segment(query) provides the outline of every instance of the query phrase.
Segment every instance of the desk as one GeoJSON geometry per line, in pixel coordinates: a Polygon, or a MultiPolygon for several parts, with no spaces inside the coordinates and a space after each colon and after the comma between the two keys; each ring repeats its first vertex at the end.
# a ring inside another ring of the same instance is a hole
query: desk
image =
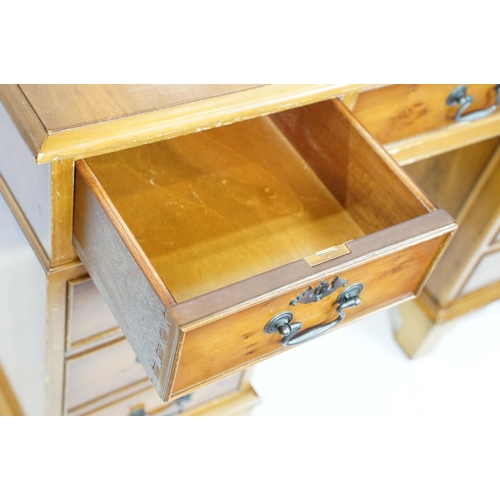
{"type": "MultiPolygon", "coordinates": [[[[258,400],[249,382],[249,370],[221,378],[185,399],[180,398],[164,405],[152,390],[148,378],[137,363],[118,325],[90,281],[73,245],[74,175],[75,160],[116,152],[209,129],[339,97],[377,139],[377,129],[387,131],[376,118],[382,114],[376,103],[389,102],[389,96],[413,98],[427,86],[319,85],[271,85],[113,86],[89,85],[61,86],[5,85],[0,88],[2,153],[0,164],[0,181],[3,236],[2,245],[2,325],[7,325],[0,337],[0,363],[6,380],[25,414],[185,414],[246,414],[258,400]]],[[[464,184],[460,207],[478,205],[466,200],[486,197],[490,207],[492,194],[483,192],[496,181],[496,136],[500,134],[500,115],[495,114],[463,126],[456,126],[453,121],[430,126],[423,133],[415,134],[415,126],[403,137],[379,134],[378,139],[410,174],[423,179],[432,168],[428,158],[440,158],[466,146],[481,152],[482,164],[475,169],[477,175],[464,184]]],[[[415,314],[424,314],[429,328],[416,332],[402,329],[395,337],[410,355],[416,354],[425,340],[434,336],[434,325],[450,318],[450,313],[438,317],[437,306],[425,291],[415,314]]],[[[498,216],[487,211],[484,221],[492,222],[485,234],[476,235],[474,241],[481,241],[481,248],[473,248],[477,258],[497,252],[498,216]]],[[[499,286],[489,284],[487,299],[468,301],[470,309],[497,297],[499,286]]],[[[416,308],[414,302],[406,302],[404,310],[416,308]]],[[[448,159],[448,164],[459,165],[458,159],[448,159]]],[[[464,310],[453,303],[453,311],[464,310]]],[[[480,95],[484,88],[473,89],[480,95]]]]}

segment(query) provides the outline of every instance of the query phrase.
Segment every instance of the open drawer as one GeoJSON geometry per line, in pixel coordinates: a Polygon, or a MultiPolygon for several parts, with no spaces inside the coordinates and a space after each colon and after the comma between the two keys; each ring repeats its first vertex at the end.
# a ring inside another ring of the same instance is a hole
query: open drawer
{"type": "Polygon", "coordinates": [[[447,212],[436,209],[338,100],[330,100],[272,115],[77,162],[74,235],[76,249],[163,400],[175,398],[343,324],[416,295],[456,226],[447,212]]]}

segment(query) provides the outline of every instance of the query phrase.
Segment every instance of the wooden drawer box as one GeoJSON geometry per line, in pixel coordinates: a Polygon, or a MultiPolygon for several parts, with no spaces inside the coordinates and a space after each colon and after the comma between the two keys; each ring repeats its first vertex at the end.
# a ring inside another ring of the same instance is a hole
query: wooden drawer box
{"type": "Polygon", "coordinates": [[[74,232],[74,246],[163,400],[176,398],[210,382],[251,365],[286,349],[279,334],[266,335],[265,328],[279,313],[293,312],[293,325],[279,323],[285,341],[308,338],[332,329],[345,314],[345,323],[417,294],[456,225],[444,211],[437,210],[337,99],[194,134],[77,162],[74,232]],[[349,284],[363,283],[359,305],[352,287],[348,311],[342,309],[337,302],[349,284]]]}

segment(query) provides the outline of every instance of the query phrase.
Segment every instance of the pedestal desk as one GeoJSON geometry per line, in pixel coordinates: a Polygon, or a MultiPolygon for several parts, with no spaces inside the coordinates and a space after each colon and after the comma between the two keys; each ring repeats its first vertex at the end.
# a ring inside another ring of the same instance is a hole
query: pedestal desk
{"type": "Polygon", "coordinates": [[[0,86],[0,295],[0,380],[3,391],[0,408],[6,414],[49,415],[246,415],[259,400],[248,380],[253,364],[383,308],[399,304],[405,321],[394,337],[411,357],[428,348],[455,316],[500,297],[500,220],[498,212],[500,115],[495,111],[496,85],[472,85],[460,94],[455,85],[6,85],[0,86]]]}

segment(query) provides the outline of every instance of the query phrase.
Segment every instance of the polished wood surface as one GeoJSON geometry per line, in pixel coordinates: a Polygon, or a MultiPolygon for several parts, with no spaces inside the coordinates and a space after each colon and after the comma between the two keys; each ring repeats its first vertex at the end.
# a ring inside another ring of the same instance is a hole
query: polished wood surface
{"type": "Polygon", "coordinates": [[[77,280],[73,280],[68,283],[67,342],[67,349],[73,349],[77,344],[85,343],[99,335],[118,328],[118,324],[99,292],[90,278],[87,276],[77,280]]]}
{"type": "Polygon", "coordinates": [[[426,287],[438,303],[444,305],[457,298],[459,292],[497,231],[497,222],[500,215],[500,207],[498,203],[500,188],[500,150],[498,147],[491,157],[459,213],[457,219],[460,228],[457,232],[429,280],[426,287]]]}
{"type": "Polygon", "coordinates": [[[107,155],[86,160],[118,212],[176,301],[180,302],[242,280],[361,236],[363,232],[314,173],[304,160],[283,137],[267,117],[179,138],[111,156],[107,155]]]}
{"type": "Polygon", "coordinates": [[[66,363],[65,390],[65,411],[74,410],[78,407],[122,388],[147,379],[146,373],[136,358],[135,354],[126,340],[122,339],[108,345],[69,359],[66,363]]]}
{"type": "MultiPolygon", "coordinates": [[[[356,116],[379,143],[386,144],[451,125],[456,123],[454,118],[460,106],[450,107],[446,105],[446,100],[451,91],[456,88],[459,84],[405,84],[403,85],[391,85],[360,93],[353,111],[356,116]]],[[[473,96],[474,100],[467,112],[487,108],[495,103],[495,95],[494,84],[468,84],[466,93],[473,96]]]]}
{"type": "Polygon", "coordinates": [[[97,122],[114,119],[164,108],[175,107],[184,104],[217,97],[258,87],[263,85],[232,85],[228,84],[180,85],[157,84],[151,85],[129,85],[117,84],[105,85],[87,84],[55,85],[23,84],[18,86],[31,104],[47,130],[53,132],[65,129],[79,127],[97,122]]]}
{"type": "Polygon", "coordinates": [[[364,128],[339,100],[332,100],[273,115],[273,119],[287,138],[367,235],[431,211],[435,208],[418,186],[411,182],[398,165],[367,132],[364,128]]]}
{"type": "Polygon", "coordinates": [[[209,402],[213,404],[217,399],[247,388],[242,386],[242,373],[238,373],[220,380],[201,389],[195,391],[183,399],[174,401],[166,404],[161,400],[156,392],[152,387],[144,391],[141,391],[115,403],[111,404],[89,413],[89,415],[100,416],[112,416],[129,415],[134,412],[143,412],[148,415],[169,416],[173,416],[185,413],[209,402]]]}
{"type": "Polygon", "coordinates": [[[74,160],[68,160],[56,161],[52,164],[51,187],[51,204],[52,208],[51,219],[51,265],[54,267],[78,260],[75,250],[72,245],[73,202],[74,200],[74,160]]]}
{"type": "Polygon", "coordinates": [[[275,115],[271,118],[282,127],[287,139],[274,126],[269,118],[262,118],[115,154],[88,159],[87,164],[91,171],[86,176],[91,183],[94,177],[155,270],[176,301],[181,302],[278,267],[328,248],[427,213],[432,206],[415,186],[409,182],[386,154],[375,152],[367,136],[353,129],[355,122],[339,103],[326,102],[275,115]]]}
{"type": "Polygon", "coordinates": [[[30,118],[16,121],[23,136],[32,138],[28,143],[39,164],[55,160],[83,158],[199,131],[319,101],[359,89],[363,85],[285,85],[275,84],[257,86],[199,85],[176,86],[166,85],[140,85],[112,86],[101,85],[83,86],[73,85],[21,86],[4,86],[0,91],[0,99],[10,99],[10,106],[15,109],[23,108],[22,113],[30,118]],[[59,106],[58,102],[66,102],[68,106],[59,106]],[[107,92],[112,87],[113,93],[107,92]]]}
{"type": "MultiPolygon", "coordinates": [[[[290,306],[290,301],[309,286],[316,286],[320,281],[312,281],[297,287],[288,289],[284,294],[263,301],[242,311],[227,316],[215,322],[197,327],[186,328],[182,351],[172,393],[176,397],[220,376],[245,367],[288,349],[280,344],[280,334],[270,335],[265,334],[264,327],[271,318],[280,312],[290,310],[294,315],[294,321],[300,321],[305,329],[321,325],[334,320],[337,316],[334,304],[337,294],[328,299],[305,305],[290,306]]],[[[365,287],[361,295],[362,304],[346,312],[346,317],[342,325],[397,302],[414,296],[422,284],[425,272],[431,267],[436,256],[448,235],[444,235],[424,242],[407,249],[353,268],[339,269],[329,275],[325,274],[321,277],[330,281],[337,275],[348,280],[350,284],[361,282],[365,287]]]]}
{"type": "MultiPolygon", "coordinates": [[[[370,137],[340,102],[331,101],[279,114],[131,150],[77,162],[75,217],[75,244],[82,259],[120,324],[162,398],[168,398],[176,366],[184,365],[188,337],[182,347],[184,332],[206,328],[219,331],[221,318],[238,313],[256,323],[251,307],[269,290],[275,297],[285,285],[289,292],[316,280],[315,275],[331,276],[332,269],[368,265],[368,273],[379,276],[384,262],[394,280],[400,271],[409,279],[403,290],[394,287],[395,295],[379,293],[377,305],[402,299],[418,289],[455,224],[446,214],[436,212],[425,196],[370,137]],[[348,240],[351,253],[311,268],[304,257],[348,240]],[[411,246],[397,266],[381,257],[411,246]],[[410,257],[423,241],[431,240],[425,256],[410,257]],[[142,306],[133,302],[140,282],[142,306]],[[316,175],[317,170],[327,186],[316,175]]],[[[203,374],[193,382],[183,380],[174,395],[217,377],[255,362],[280,346],[246,352],[222,350],[230,358],[216,364],[215,372],[208,374],[193,363],[190,370],[203,374]]],[[[232,339],[247,328],[246,324],[223,334],[232,339]]],[[[211,353],[213,346],[209,339],[203,348],[211,353]]],[[[282,308],[291,300],[281,294],[282,308]]]]}
{"type": "Polygon", "coordinates": [[[493,139],[462,148],[406,166],[405,170],[411,177],[426,193],[436,206],[444,209],[454,217],[457,217],[464,204],[500,142],[498,138],[493,139]]]}

